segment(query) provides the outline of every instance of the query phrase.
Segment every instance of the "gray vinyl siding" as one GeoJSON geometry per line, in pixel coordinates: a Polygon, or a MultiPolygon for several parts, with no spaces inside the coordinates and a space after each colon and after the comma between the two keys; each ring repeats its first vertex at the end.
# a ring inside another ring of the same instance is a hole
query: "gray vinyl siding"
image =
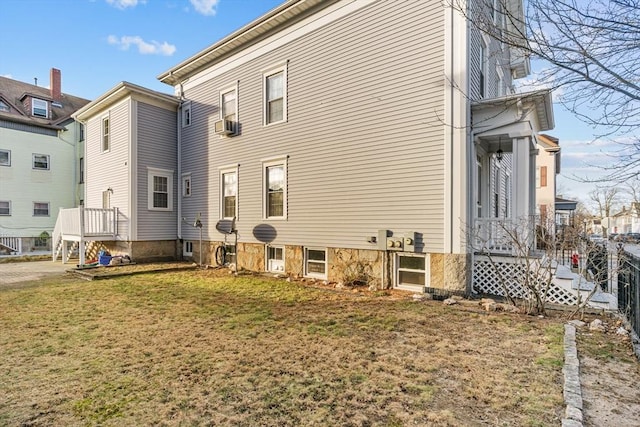
{"type": "Polygon", "coordinates": [[[177,124],[176,112],[141,102],[137,102],[137,108],[138,130],[137,134],[138,164],[138,195],[137,199],[138,217],[138,241],[177,239],[177,190],[180,180],[177,174],[177,138],[176,134],[177,124]],[[173,170],[173,211],[156,211],[148,209],[148,192],[150,183],[148,181],[148,167],[169,170],[173,170]]]}
{"type": "MultiPolygon", "coordinates": [[[[365,241],[382,228],[397,232],[414,231],[421,233],[418,249],[425,252],[442,252],[444,248],[444,135],[442,122],[444,99],[444,12],[440,2],[411,1],[380,1],[184,93],[192,103],[193,125],[182,130],[182,173],[192,173],[192,197],[183,199],[183,216],[192,219],[199,212],[203,213],[204,238],[221,241],[222,237],[214,228],[220,213],[219,167],[239,163],[239,205],[237,225],[241,242],[258,242],[261,236],[254,230],[258,225],[267,224],[274,228],[276,236],[272,243],[324,247],[376,248],[365,241]],[[288,218],[284,220],[264,220],[263,215],[262,159],[288,155],[288,218]],[[288,60],[288,123],[262,126],[262,72],[288,60]],[[212,132],[213,121],[218,119],[219,91],[238,81],[241,135],[221,139],[212,132]]],[[[197,239],[197,230],[184,225],[182,235],[187,239],[197,239]]]]}
{"type": "Polygon", "coordinates": [[[121,103],[102,113],[91,118],[86,126],[85,187],[86,194],[85,201],[85,206],[91,208],[102,208],[102,192],[112,187],[113,191],[110,197],[111,207],[117,207],[120,213],[118,221],[118,239],[129,240],[129,172],[128,168],[129,156],[130,100],[121,103]],[[110,118],[110,150],[103,153],[101,147],[102,133],[102,119],[108,114],[110,118]]]}

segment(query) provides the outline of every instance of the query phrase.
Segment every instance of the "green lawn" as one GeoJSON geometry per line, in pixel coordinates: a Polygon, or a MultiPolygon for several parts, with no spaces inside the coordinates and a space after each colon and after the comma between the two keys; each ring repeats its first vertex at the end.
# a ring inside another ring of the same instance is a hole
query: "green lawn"
{"type": "Polygon", "coordinates": [[[497,426],[558,425],[563,408],[561,378],[563,328],[559,321],[497,313],[487,313],[471,308],[443,306],[439,301],[417,302],[394,294],[323,290],[285,281],[250,277],[235,277],[210,270],[151,274],[89,282],[68,277],[0,292],[0,425],[166,425],[319,426],[486,425],[497,426]]]}

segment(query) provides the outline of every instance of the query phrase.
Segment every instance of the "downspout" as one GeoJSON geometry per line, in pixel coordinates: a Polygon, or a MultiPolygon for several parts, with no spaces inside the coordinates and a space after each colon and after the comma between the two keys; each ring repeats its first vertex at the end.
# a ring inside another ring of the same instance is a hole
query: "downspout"
{"type": "MultiPolygon", "coordinates": [[[[450,84],[450,96],[451,100],[450,105],[450,114],[451,120],[449,134],[451,149],[450,163],[449,170],[449,181],[451,184],[451,190],[453,193],[453,185],[454,175],[453,171],[454,167],[454,125],[453,121],[454,115],[454,102],[455,98],[454,79],[455,79],[454,72],[455,69],[454,64],[455,41],[454,36],[455,32],[454,30],[455,14],[453,4],[450,8],[451,30],[451,39],[450,70],[451,81],[450,84]]],[[[453,253],[453,239],[454,235],[453,231],[454,217],[454,207],[453,194],[449,195],[450,212],[449,240],[448,238],[449,245],[445,252],[453,253]]]]}
{"type": "MultiPolygon", "coordinates": [[[[177,111],[177,178],[176,176],[177,186],[177,236],[178,240],[182,240],[182,191],[181,156],[181,143],[182,125],[181,121],[182,117],[181,114],[184,99],[182,82],[179,85],[179,98],[180,100],[177,111]]],[[[182,250],[178,253],[181,254],[182,250]]]]}

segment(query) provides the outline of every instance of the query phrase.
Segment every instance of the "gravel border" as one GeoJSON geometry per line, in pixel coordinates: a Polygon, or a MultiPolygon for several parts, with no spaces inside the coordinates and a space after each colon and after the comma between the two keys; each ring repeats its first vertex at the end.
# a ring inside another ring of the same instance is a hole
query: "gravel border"
{"type": "Polygon", "coordinates": [[[561,423],[563,427],[583,427],[583,404],[581,387],[579,375],[579,361],[577,353],[576,340],[576,329],[574,325],[569,324],[565,324],[564,327],[565,332],[564,337],[564,355],[565,361],[563,369],[564,379],[563,394],[566,407],[564,416],[561,423]]]}

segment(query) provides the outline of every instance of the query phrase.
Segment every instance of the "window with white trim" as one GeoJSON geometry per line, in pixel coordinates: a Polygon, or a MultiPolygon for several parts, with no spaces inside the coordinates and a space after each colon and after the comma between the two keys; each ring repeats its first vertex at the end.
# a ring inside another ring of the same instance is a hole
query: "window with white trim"
{"type": "Polygon", "coordinates": [[[33,202],[33,216],[44,216],[48,217],[49,215],[49,202],[33,202]]]}
{"type": "Polygon", "coordinates": [[[148,210],[165,211],[173,211],[173,171],[171,170],[158,169],[148,167],[148,210]]]}
{"type": "Polygon", "coordinates": [[[80,184],[84,183],[85,168],[84,159],[85,158],[81,157],[79,159],[79,182],[80,184]]]}
{"type": "Polygon", "coordinates": [[[102,134],[101,147],[103,152],[109,151],[110,149],[110,121],[109,117],[104,117],[102,120],[102,134]]]}
{"type": "Polygon", "coordinates": [[[266,219],[285,219],[287,216],[287,158],[263,162],[263,176],[264,196],[263,217],[266,219]]]}
{"type": "Polygon", "coordinates": [[[182,196],[185,197],[190,197],[192,193],[191,174],[192,173],[186,173],[182,174],[182,196]]]}
{"type": "Polygon", "coordinates": [[[0,149],[0,166],[11,166],[11,152],[10,150],[0,149]]]}
{"type": "Polygon", "coordinates": [[[305,272],[305,276],[326,279],[327,275],[327,253],[326,249],[305,248],[304,257],[305,272]]]}
{"type": "Polygon", "coordinates": [[[263,74],[264,98],[264,124],[266,125],[283,122],[287,121],[287,71],[286,64],[282,66],[268,71],[263,74]]]}
{"type": "Polygon", "coordinates": [[[238,130],[238,106],[237,87],[236,86],[229,88],[225,89],[220,92],[220,120],[227,120],[232,122],[232,126],[233,134],[237,134],[238,130]]]}
{"type": "Polygon", "coordinates": [[[220,171],[220,189],[221,199],[220,203],[221,207],[220,218],[229,219],[237,218],[238,214],[238,168],[235,167],[230,169],[224,169],[220,171]]]}
{"type": "Polygon", "coordinates": [[[11,216],[11,202],[9,201],[0,201],[0,216],[11,216]]]}
{"type": "Polygon", "coordinates": [[[186,102],[182,105],[182,124],[181,124],[183,128],[186,127],[190,126],[192,122],[192,111],[191,102],[190,101],[186,102]]]}
{"type": "Polygon", "coordinates": [[[47,118],[48,116],[48,102],[44,100],[33,98],[32,101],[32,115],[38,117],[47,118]]]}
{"type": "Polygon", "coordinates": [[[50,159],[49,155],[39,154],[33,154],[33,160],[32,167],[33,169],[42,170],[49,170],[50,168],[50,159]]]}
{"type": "Polygon", "coordinates": [[[267,261],[267,271],[272,272],[284,272],[284,247],[280,246],[272,246],[268,245],[266,249],[267,253],[266,257],[267,261]]]}
{"type": "Polygon", "coordinates": [[[423,254],[406,254],[398,253],[395,258],[395,286],[402,288],[422,288],[428,285],[428,275],[429,269],[427,256],[423,254]]]}

